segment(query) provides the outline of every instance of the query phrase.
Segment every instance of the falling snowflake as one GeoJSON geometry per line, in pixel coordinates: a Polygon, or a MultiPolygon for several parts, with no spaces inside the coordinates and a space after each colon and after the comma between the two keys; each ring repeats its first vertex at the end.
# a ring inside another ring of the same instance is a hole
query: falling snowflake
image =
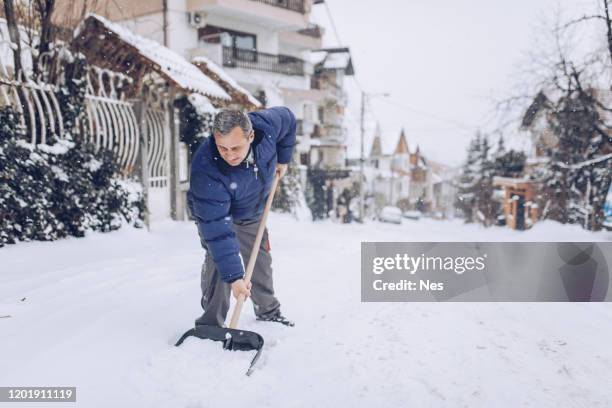
{"type": "Polygon", "coordinates": [[[237,187],[237,183],[235,182],[231,182],[229,187],[231,188],[229,189],[235,190],[237,187]]]}

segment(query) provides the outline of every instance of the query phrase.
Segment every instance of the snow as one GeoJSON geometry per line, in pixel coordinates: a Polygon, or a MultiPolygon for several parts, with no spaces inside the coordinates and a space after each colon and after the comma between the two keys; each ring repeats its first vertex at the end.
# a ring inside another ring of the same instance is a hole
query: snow
{"type": "Polygon", "coordinates": [[[597,157],[593,159],[570,165],[568,165],[562,162],[556,162],[554,163],[560,167],[574,169],[578,169],[596,164],[606,160],[612,159],[612,153],[609,153],[609,154],[597,157]]]}
{"type": "Polygon", "coordinates": [[[324,69],[335,70],[340,69],[344,70],[348,67],[351,57],[350,52],[328,52],[323,50],[321,51],[315,51],[310,53],[309,58],[310,62],[314,65],[322,64],[324,69]]]}
{"type": "Polygon", "coordinates": [[[324,61],[327,55],[327,51],[314,51],[310,52],[309,57],[310,62],[314,65],[316,65],[324,61]]]}
{"type": "Polygon", "coordinates": [[[347,52],[343,53],[328,53],[327,58],[326,56],[325,61],[322,66],[326,69],[346,69],[349,63],[350,59],[350,54],[347,52]]]}
{"type": "Polygon", "coordinates": [[[91,161],[88,162],[83,164],[83,166],[89,170],[89,171],[94,172],[98,170],[102,166],[102,162],[94,158],[92,158],[91,161]]]}
{"type": "Polygon", "coordinates": [[[191,93],[188,98],[189,102],[193,105],[198,115],[214,114],[218,111],[212,104],[209,99],[204,96],[200,95],[201,94],[191,93]]]}
{"type": "MultiPolygon", "coordinates": [[[[225,100],[231,100],[231,98],[219,85],[183,57],[166,47],[153,40],[142,37],[116,23],[110,21],[96,14],[90,13],[85,19],[93,18],[101,22],[108,31],[114,33],[127,43],[138,49],[141,54],[159,66],[162,72],[172,79],[181,87],[195,92],[225,100]]],[[[84,29],[85,25],[81,24],[75,32],[75,38],[79,35],[80,31],[84,29]]]]}
{"type": "Polygon", "coordinates": [[[45,152],[49,154],[58,155],[62,155],[66,153],[74,147],[74,142],[68,139],[59,139],[55,143],[51,145],[43,144],[38,144],[36,147],[41,151],[45,152]]]}
{"type": "Polygon", "coordinates": [[[250,92],[240,85],[229,75],[223,69],[208,58],[204,56],[197,56],[192,59],[192,62],[195,64],[201,63],[206,65],[208,69],[212,71],[223,81],[227,83],[238,91],[246,95],[250,103],[258,107],[261,107],[261,102],[254,97],[250,92]]]}
{"type": "MultiPolygon", "coordinates": [[[[153,222],[151,231],[126,228],[108,234],[90,233],[83,239],[71,238],[55,242],[22,243],[0,249],[0,317],[0,335],[0,382],[3,386],[46,385],[76,386],[80,407],[304,407],[501,406],[553,407],[606,406],[612,399],[608,376],[612,365],[612,308],[603,303],[360,303],[360,241],[611,241],[612,232],[595,233],[549,221],[539,222],[526,233],[499,227],[486,228],[457,221],[405,220],[402,226],[369,222],[363,225],[297,221],[290,216],[272,213],[269,219],[270,239],[274,261],[275,285],[284,313],[297,323],[293,328],[255,321],[251,305],[244,308],[239,327],[261,333],[267,343],[251,378],[243,375],[254,353],[223,351],[219,343],[190,338],[179,349],[172,345],[200,313],[200,270],[203,254],[193,222],[153,222]]],[[[58,408],[75,404],[54,403],[58,408]]]]}
{"type": "Polygon", "coordinates": [[[69,180],[68,176],[60,167],[56,166],[51,166],[51,169],[54,174],[55,178],[62,181],[67,182],[69,182],[69,180]]]}

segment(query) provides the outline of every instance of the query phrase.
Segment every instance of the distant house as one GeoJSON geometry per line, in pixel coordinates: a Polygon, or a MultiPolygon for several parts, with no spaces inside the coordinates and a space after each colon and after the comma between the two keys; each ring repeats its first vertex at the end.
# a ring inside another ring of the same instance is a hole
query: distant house
{"type": "MultiPolygon", "coordinates": [[[[495,185],[503,188],[504,193],[503,206],[507,225],[513,229],[528,229],[541,217],[540,200],[540,192],[542,185],[541,174],[549,165],[551,157],[558,144],[558,139],[550,127],[550,117],[554,108],[554,102],[560,98],[559,91],[555,90],[542,90],[535,97],[523,116],[520,127],[520,131],[525,133],[531,143],[531,148],[527,153],[526,165],[522,176],[514,178],[498,177],[493,181],[495,185]]],[[[607,90],[591,90],[600,102],[607,106],[612,106],[612,93],[607,90]]],[[[612,113],[600,106],[598,114],[612,124],[612,113]]],[[[612,144],[608,142],[601,154],[612,154],[612,144]]]]}
{"type": "MultiPolygon", "coordinates": [[[[404,210],[416,210],[427,212],[437,210],[437,204],[441,199],[437,200],[434,194],[436,184],[442,183],[442,177],[434,172],[418,146],[411,147],[408,142],[403,128],[392,152],[386,154],[383,150],[383,143],[379,129],[377,129],[367,162],[368,166],[366,176],[368,184],[368,190],[373,193],[376,207],[380,208],[385,205],[399,206],[404,210]]],[[[438,169],[445,167],[439,164],[438,169]]],[[[443,188],[437,187],[440,192],[443,188]]]]}

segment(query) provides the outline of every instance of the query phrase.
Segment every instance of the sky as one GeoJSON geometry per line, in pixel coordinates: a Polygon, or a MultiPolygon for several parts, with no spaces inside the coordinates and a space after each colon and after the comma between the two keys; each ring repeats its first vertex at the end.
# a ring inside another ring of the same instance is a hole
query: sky
{"type": "MultiPolygon", "coordinates": [[[[389,150],[393,148],[403,127],[410,146],[418,145],[428,158],[451,165],[460,165],[464,158],[467,145],[477,129],[489,130],[497,127],[498,121],[492,119],[496,100],[509,96],[522,80],[522,69],[527,60],[527,53],[536,49],[551,15],[560,9],[565,15],[578,16],[597,10],[597,0],[516,0],[512,1],[490,0],[441,0],[436,2],[423,0],[379,0],[375,2],[362,0],[326,0],[327,4],[314,5],[313,20],[325,27],[324,46],[350,46],[356,73],[355,78],[346,82],[350,97],[347,115],[349,157],[359,157],[359,130],[360,90],[377,95],[370,98],[367,107],[365,152],[369,151],[376,123],[380,123],[384,146],[389,150]],[[329,15],[336,25],[340,43],[335,35],[329,15]],[[389,92],[388,98],[379,94],[389,92]]],[[[511,146],[524,147],[525,143],[516,126],[509,126],[505,135],[511,146]]]]}

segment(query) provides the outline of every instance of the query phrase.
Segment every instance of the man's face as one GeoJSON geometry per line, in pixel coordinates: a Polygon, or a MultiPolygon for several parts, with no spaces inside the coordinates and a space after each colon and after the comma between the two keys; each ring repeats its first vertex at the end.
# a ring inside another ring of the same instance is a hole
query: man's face
{"type": "Polygon", "coordinates": [[[247,136],[244,132],[238,125],[227,134],[221,137],[221,133],[215,132],[214,136],[219,152],[224,160],[231,166],[238,166],[245,158],[248,153],[250,145],[254,138],[254,132],[252,131],[247,136]]]}

